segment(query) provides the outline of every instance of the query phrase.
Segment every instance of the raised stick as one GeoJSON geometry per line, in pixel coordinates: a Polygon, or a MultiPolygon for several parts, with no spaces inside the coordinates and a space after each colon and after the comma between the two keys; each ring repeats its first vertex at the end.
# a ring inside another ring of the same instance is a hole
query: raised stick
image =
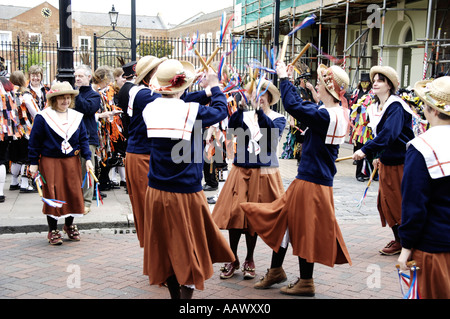
{"type": "Polygon", "coordinates": [[[309,43],[307,43],[300,53],[297,56],[289,65],[295,65],[295,64],[301,57],[309,48],[311,44],[309,43]]]}
{"type": "Polygon", "coordinates": [[[284,38],[281,54],[279,59],[280,61],[284,61],[285,56],[287,49],[287,48],[289,41],[289,36],[287,35],[285,35],[284,38]]]}
{"type": "MultiPolygon", "coordinates": [[[[217,47],[210,57],[208,59],[206,62],[206,66],[207,65],[209,66],[211,63],[213,59],[220,49],[222,49],[222,47],[218,46],[220,47],[217,47]]],[[[204,68],[205,71],[208,69],[204,68]]]]}

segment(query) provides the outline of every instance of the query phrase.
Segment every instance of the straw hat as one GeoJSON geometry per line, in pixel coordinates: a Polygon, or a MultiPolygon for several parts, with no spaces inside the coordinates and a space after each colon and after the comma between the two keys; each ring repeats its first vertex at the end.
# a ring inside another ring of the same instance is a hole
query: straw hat
{"type": "Polygon", "coordinates": [[[57,82],[53,84],[50,90],[47,94],[47,99],[57,96],[69,94],[74,96],[73,97],[77,96],[80,92],[78,90],[74,90],[72,86],[69,82],[65,81],[63,82],[57,82]]]}
{"type": "Polygon", "coordinates": [[[189,87],[192,83],[195,77],[195,68],[193,64],[189,62],[185,61],[180,61],[173,59],[168,59],[159,66],[157,71],[151,80],[150,85],[154,88],[155,92],[163,94],[174,94],[183,91],[189,87]]]}
{"type": "Polygon", "coordinates": [[[139,84],[146,76],[149,73],[156,67],[160,65],[160,64],[168,58],[164,58],[166,57],[160,59],[154,56],[143,56],[137,63],[135,68],[136,74],[136,76],[135,83],[139,84]]]}
{"type": "Polygon", "coordinates": [[[418,97],[427,104],[438,111],[450,116],[450,76],[444,76],[433,80],[428,80],[420,81],[416,82],[414,89],[415,92],[418,97]]]}
{"type": "Polygon", "coordinates": [[[370,69],[370,78],[373,83],[374,76],[377,74],[382,74],[390,80],[394,86],[394,90],[397,91],[399,86],[399,80],[397,72],[395,69],[389,66],[375,66],[370,69]]]}
{"type": "Polygon", "coordinates": [[[320,64],[317,71],[319,80],[326,88],[329,93],[338,100],[341,100],[349,85],[349,77],[347,73],[340,67],[336,65],[331,66],[327,68],[324,64],[320,64]]]}

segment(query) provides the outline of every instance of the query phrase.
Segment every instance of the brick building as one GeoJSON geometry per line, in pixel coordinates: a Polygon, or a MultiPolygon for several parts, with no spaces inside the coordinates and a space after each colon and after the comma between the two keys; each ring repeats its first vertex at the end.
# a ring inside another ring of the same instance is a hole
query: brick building
{"type": "MultiPolygon", "coordinates": [[[[49,82],[55,77],[57,68],[56,62],[57,46],[59,39],[59,10],[46,1],[34,7],[22,7],[11,5],[0,5],[0,56],[4,57],[10,71],[21,69],[26,71],[29,66],[37,61],[45,67],[45,81],[49,82]]],[[[74,61],[75,65],[85,62],[81,60],[80,53],[89,53],[91,63],[92,61],[95,36],[100,37],[105,34],[105,38],[97,39],[97,52],[100,57],[110,55],[102,60],[97,64],[117,65],[116,56],[122,56],[127,60],[130,56],[131,15],[119,14],[115,34],[109,34],[112,29],[110,19],[108,14],[109,8],[105,8],[105,13],[80,12],[76,11],[72,12],[72,44],[75,49],[74,61]]],[[[184,51],[181,39],[186,39],[198,31],[200,40],[210,40],[211,43],[216,41],[220,35],[220,20],[223,12],[227,11],[227,20],[232,15],[233,7],[206,14],[201,12],[176,26],[167,25],[159,14],[155,16],[148,16],[136,15],[136,31],[138,46],[140,42],[166,40],[176,44],[169,47],[173,50],[167,54],[177,57],[184,51]]],[[[199,45],[199,50],[205,58],[214,50],[213,45],[199,45]]],[[[138,49],[138,57],[147,53],[149,53],[138,49]]],[[[199,61],[193,61],[197,66],[199,61]]]]}

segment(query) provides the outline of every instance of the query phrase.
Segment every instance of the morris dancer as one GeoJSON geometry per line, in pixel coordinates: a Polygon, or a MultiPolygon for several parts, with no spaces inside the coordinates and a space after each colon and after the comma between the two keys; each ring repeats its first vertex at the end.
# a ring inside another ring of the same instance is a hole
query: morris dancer
{"type": "MultiPolygon", "coordinates": [[[[144,204],[146,188],[148,181],[147,173],[148,174],[150,155],[150,145],[147,136],[147,128],[142,117],[142,112],[148,103],[152,102],[161,96],[158,92],[149,87],[151,79],[157,71],[158,66],[168,58],[157,58],[153,56],[143,56],[137,63],[135,85],[130,89],[129,94],[130,98],[128,104],[127,113],[130,119],[128,127],[128,135],[125,166],[128,193],[132,207],[135,227],[140,246],[144,246],[143,238],[145,210],[144,204]]],[[[203,104],[209,103],[210,89],[203,91],[183,94],[182,99],[187,102],[197,102],[203,104]]]]}
{"type": "Polygon", "coordinates": [[[44,204],[43,212],[47,217],[49,229],[47,238],[51,245],[62,245],[62,239],[56,224],[60,218],[65,218],[64,232],[68,234],[69,240],[80,241],[80,236],[77,226],[73,224],[74,217],[84,216],[84,202],[82,188],[82,179],[79,152],[86,161],[86,171],[94,170],[91,160],[91,153],[86,129],[82,120],[83,114],[74,110],[75,96],[79,93],[67,82],[56,82],[47,95],[49,107],[45,109],[36,115],[30,137],[29,146],[30,173],[35,176],[39,167],[39,172],[45,181],[42,188],[43,196],[47,198],[56,199],[67,202],[59,208],[44,204]]]}
{"type": "Polygon", "coordinates": [[[368,107],[369,125],[375,138],[366,142],[361,149],[356,151],[353,155],[353,160],[360,160],[366,157],[378,158],[374,164],[374,168],[378,168],[379,176],[378,208],[383,228],[387,223],[394,233],[394,240],[391,241],[379,252],[384,255],[392,255],[400,253],[401,247],[398,235],[398,228],[401,223],[401,183],[406,149],[406,145],[414,136],[412,128],[412,110],[400,97],[395,94],[398,89],[399,84],[397,72],[389,66],[373,66],[370,71],[370,78],[373,83],[372,88],[375,102],[368,107]]]}
{"type": "Polygon", "coordinates": [[[151,82],[152,89],[163,96],[146,106],[142,115],[146,124],[150,145],[150,163],[148,175],[148,186],[145,199],[144,260],[144,273],[148,275],[150,284],[155,285],[167,284],[172,299],[192,298],[193,288],[204,289],[204,281],[211,277],[213,273],[212,263],[234,261],[234,256],[221,232],[213,222],[202,186],[203,147],[202,134],[203,129],[224,119],[227,115],[227,101],[220,89],[217,74],[210,68],[207,75],[207,80],[211,89],[212,97],[208,107],[193,103],[187,103],[180,99],[184,92],[192,83],[195,76],[192,63],[170,59],[161,63],[151,82]]]}
{"type": "Polygon", "coordinates": [[[446,76],[433,80],[420,81],[415,84],[415,92],[426,105],[424,109],[426,118],[432,127],[408,143],[408,149],[406,153],[402,185],[402,223],[398,230],[402,246],[402,250],[398,260],[402,270],[407,270],[406,263],[409,259],[413,259],[418,267],[417,274],[417,283],[421,299],[450,299],[450,293],[450,150],[448,140],[450,133],[450,76],[446,76]]]}
{"type": "Polygon", "coordinates": [[[344,95],[349,82],[348,75],[338,66],[327,67],[320,65],[318,71],[318,78],[316,89],[319,98],[324,104],[320,107],[313,102],[302,100],[298,94],[296,88],[289,82],[288,73],[293,73],[292,66],[287,69],[283,61],[277,61],[277,73],[280,79],[281,98],[286,111],[292,116],[309,127],[305,134],[302,159],[298,169],[298,175],[281,198],[269,204],[246,203],[241,205],[258,234],[273,250],[271,266],[263,279],[254,288],[268,288],[274,284],[284,282],[287,277],[282,267],[289,241],[292,245],[293,254],[299,257],[300,279],[295,283],[282,288],[280,293],[292,295],[315,296],[315,289],[313,275],[314,263],[318,262],[331,267],[337,264],[352,263],[334,214],[333,181],[336,170],[335,161],[338,155],[339,145],[344,143],[348,128],[348,110],[338,103],[346,103],[344,95]]]}
{"type": "Polygon", "coordinates": [[[252,102],[256,110],[245,112],[241,104],[237,111],[230,118],[228,128],[234,130],[237,146],[233,164],[228,177],[220,193],[212,214],[214,220],[220,229],[228,229],[230,245],[235,257],[235,261],[225,265],[221,270],[220,278],[225,279],[231,278],[240,266],[237,250],[241,234],[245,233],[247,248],[247,254],[242,269],[245,279],[253,279],[255,275],[255,265],[253,256],[257,239],[257,235],[252,227],[248,222],[246,215],[240,206],[241,203],[250,202],[262,203],[275,201],[285,193],[278,167],[277,152],[278,143],[286,124],[286,120],[284,116],[272,110],[270,106],[275,105],[280,100],[280,92],[269,80],[261,79],[261,92],[253,90],[252,97],[252,102]],[[260,92],[262,96],[257,96],[260,92]]]}

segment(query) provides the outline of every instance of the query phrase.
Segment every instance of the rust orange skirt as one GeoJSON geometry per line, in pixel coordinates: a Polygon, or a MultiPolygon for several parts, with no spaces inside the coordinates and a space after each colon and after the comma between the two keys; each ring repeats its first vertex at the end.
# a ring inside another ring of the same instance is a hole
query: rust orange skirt
{"type": "Polygon", "coordinates": [[[281,197],[285,192],[280,173],[278,168],[244,168],[233,165],[228,177],[221,191],[212,213],[214,221],[220,229],[239,229],[248,230],[251,234],[255,233],[248,221],[246,215],[239,204],[248,202],[263,203],[269,203],[281,197]]]}
{"type": "Polygon", "coordinates": [[[312,263],[317,262],[331,267],[335,264],[352,263],[335,216],[333,193],[333,188],[301,180],[295,179],[282,197],[271,203],[244,203],[240,205],[246,213],[250,223],[257,233],[271,249],[278,252],[287,229],[288,231],[294,255],[301,257],[312,263]]]}
{"type": "Polygon", "coordinates": [[[450,252],[440,253],[429,253],[418,250],[413,250],[412,255],[412,259],[415,260],[418,267],[417,274],[417,282],[420,295],[420,298],[425,299],[450,299],[450,252]]]}
{"type": "Polygon", "coordinates": [[[49,199],[55,199],[67,202],[60,208],[52,207],[44,203],[43,208],[43,214],[52,216],[57,219],[61,217],[66,217],[70,216],[77,217],[82,217],[84,212],[84,201],[82,189],[81,187],[82,183],[81,164],[79,156],[74,156],[66,158],[61,158],[41,157],[39,164],[39,170],[45,181],[42,187],[43,197],[49,199]]]}
{"type": "Polygon", "coordinates": [[[150,158],[150,154],[144,154],[126,153],[125,169],[126,171],[127,189],[132,207],[135,227],[140,246],[143,247],[143,240],[145,208],[144,201],[145,203],[145,195],[148,183],[149,162],[150,158]]]}
{"type": "Polygon", "coordinates": [[[217,226],[213,222],[207,201],[203,191],[189,194],[167,192],[147,187],[145,203],[146,207],[146,212],[144,236],[144,275],[148,275],[150,284],[155,285],[162,285],[170,276],[175,275],[180,285],[195,285],[196,289],[204,290],[204,281],[210,278],[213,274],[213,263],[222,262],[232,262],[235,258],[225,238],[217,226]]]}
{"type": "Polygon", "coordinates": [[[403,169],[404,165],[397,165],[393,166],[383,165],[380,161],[379,172],[379,188],[377,202],[377,207],[380,215],[382,226],[385,227],[386,223],[391,227],[401,224],[401,212],[402,208],[401,205],[402,201],[401,190],[401,183],[403,175],[403,169]]]}

